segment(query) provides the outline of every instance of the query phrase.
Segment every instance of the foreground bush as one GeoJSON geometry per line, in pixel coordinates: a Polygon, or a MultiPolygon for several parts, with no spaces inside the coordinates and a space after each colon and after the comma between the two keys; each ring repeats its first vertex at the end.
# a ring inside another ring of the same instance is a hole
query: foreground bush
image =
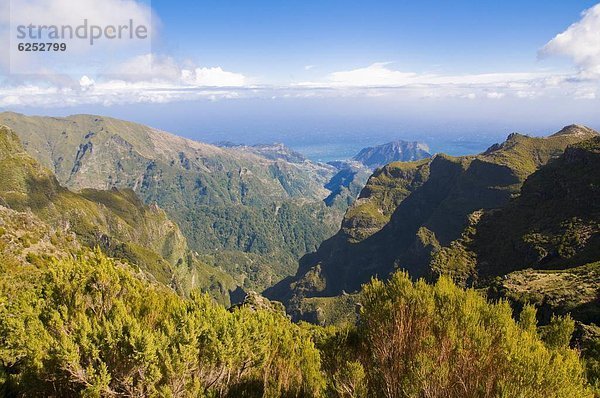
{"type": "Polygon", "coordinates": [[[0,396],[13,397],[339,397],[545,397],[591,397],[578,353],[567,346],[574,326],[571,318],[554,318],[550,325],[538,330],[533,307],[526,306],[516,323],[508,303],[491,304],[473,290],[462,290],[443,277],[434,286],[421,282],[413,283],[404,273],[395,274],[387,284],[376,280],[364,287],[359,325],[342,329],[292,324],[277,306],[264,305],[226,310],[202,294],[183,299],[165,287],[147,281],[128,267],[97,252],[60,260],[34,259],[33,264],[0,264],[0,396]]]}
{"type": "Polygon", "coordinates": [[[76,259],[56,261],[38,267],[22,266],[0,274],[0,387],[0,396],[69,396],[186,397],[211,396],[318,396],[321,389],[320,358],[307,333],[276,311],[256,311],[243,307],[230,312],[214,303],[207,297],[199,294],[186,301],[167,289],[144,281],[132,275],[131,270],[97,252],[76,259]]]}
{"type": "Polygon", "coordinates": [[[475,291],[458,289],[449,279],[442,278],[433,286],[420,281],[414,284],[405,273],[396,273],[387,284],[376,280],[363,288],[363,305],[358,333],[364,339],[360,358],[367,375],[371,396],[394,397],[586,397],[592,396],[585,379],[584,371],[577,352],[568,348],[568,339],[573,330],[573,323],[568,319],[556,318],[545,332],[548,342],[544,343],[535,329],[535,314],[530,307],[526,308],[519,323],[513,321],[511,307],[505,302],[490,304],[475,291]]]}

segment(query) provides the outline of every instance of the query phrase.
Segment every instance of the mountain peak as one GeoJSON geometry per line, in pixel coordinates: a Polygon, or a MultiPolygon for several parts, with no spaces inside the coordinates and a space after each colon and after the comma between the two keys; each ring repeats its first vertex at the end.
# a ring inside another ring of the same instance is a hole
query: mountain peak
{"type": "Polygon", "coordinates": [[[599,134],[598,132],[586,126],[576,124],[572,124],[562,128],[561,130],[550,136],[552,137],[557,136],[574,135],[579,136],[583,136],[587,135],[594,136],[599,134]]]}
{"type": "Polygon", "coordinates": [[[356,155],[351,160],[359,162],[366,166],[374,169],[395,161],[413,161],[425,158],[430,157],[429,148],[426,144],[414,141],[412,142],[397,140],[385,144],[372,147],[368,147],[363,149],[356,155]]]}

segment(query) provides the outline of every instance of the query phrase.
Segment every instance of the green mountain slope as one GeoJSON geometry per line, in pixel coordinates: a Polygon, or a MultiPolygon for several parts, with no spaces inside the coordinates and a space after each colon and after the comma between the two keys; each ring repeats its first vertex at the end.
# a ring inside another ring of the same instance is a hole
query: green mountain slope
{"type": "Polygon", "coordinates": [[[130,189],[105,191],[88,189],[75,193],[61,186],[53,174],[25,152],[16,134],[4,126],[0,126],[0,173],[3,177],[0,183],[0,205],[19,212],[31,212],[53,228],[65,234],[74,234],[82,244],[91,248],[99,246],[111,256],[126,260],[135,265],[159,282],[177,289],[184,294],[196,287],[211,290],[222,300],[228,300],[228,290],[234,290],[235,284],[223,272],[203,264],[198,259],[188,248],[186,239],[176,224],[169,219],[164,211],[155,205],[145,206],[130,189]]]}
{"type": "Polygon", "coordinates": [[[478,270],[481,275],[502,275],[514,270],[526,268],[562,268],[578,266],[600,259],[600,137],[567,148],[563,156],[531,175],[524,184],[520,196],[499,211],[486,214],[479,222],[471,249],[476,252],[480,263],[478,270]],[[495,239],[496,236],[503,236],[501,240],[495,239]]]}
{"type": "Polygon", "coordinates": [[[330,162],[338,171],[325,186],[331,192],[325,200],[326,205],[345,211],[356,200],[371,174],[371,170],[356,162],[330,162]]]}
{"type": "MultiPolygon", "coordinates": [[[[556,317],[538,329],[535,309],[525,306],[518,318],[506,301],[490,302],[474,289],[462,289],[445,276],[433,284],[411,281],[408,273],[396,272],[388,282],[372,281],[359,294],[309,298],[318,322],[346,324],[341,328],[291,323],[280,304],[251,293],[242,304],[226,309],[195,289],[183,298],[161,282],[161,271],[147,266],[166,263],[173,275],[172,282],[182,282],[180,270],[197,281],[211,267],[201,266],[187,249],[181,233],[156,205],[144,206],[131,190],[84,189],[78,194],[60,186],[54,176],[25,152],[14,133],[0,126],[0,297],[0,396],[15,397],[127,396],[262,397],[418,396],[428,390],[445,397],[481,396],[593,397],[599,374],[597,327],[579,324],[576,339],[589,342],[583,347],[584,363],[579,350],[568,347],[575,325],[569,317],[556,317]],[[141,265],[126,256],[136,254],[131,245],[144,250],[144,258],[161,260],[141,265]],[[96,245],[118,258],[107,257],[96,245]]],[[[504,279],[504,288],[534,296],[540,286],[553,285],[551,302],[564,300],[561,283],[569,290],[587,283],[585,290],[568,297],[570,307],[587,305],[599,277],[597,263],[569,269],[571,276],[555,271],[519,271],[504,279]]],[[[428,179],[420,164],[408,165],[413,180],[420,174],[425,182],[400,188],[393,199],[410,198],[439,172],[432,166],[428,179]]],[[[593,144],[586,143],[574,164],[586,163],[593,144]]],[[[372,190],[374,201],[384,191],[372,190]]],[[[475,240],[476,232],[462,234],[475,240]]]]}
{"type": "Polygon", "coordinates": [[[82,246],[73,232],[59,228],[54,228],[43,222],[34,214],[30,212],[19,212],[0,205],[0,272],[4,273],[11,269],[37,263],[39,259],[56,258],[65,258],[82,250],[82,246]]]}
{"type": "Polygon", "coordinates": [[[520,195],[503,208],[483,215],[475,226],[471,239],[461,245],[477,259],[474,272],[479,279],[479,285],[494,284],[493,276],[503,276],[494,282],[502,294],[520,302],[534,302],[551,312],[569,313],[582,322],[600,324],[600,173],[600,138],[597,137],[569,147],[562,156],[530,176],[524,184],[520,195]]]}
{"type": "Polygon", "coordinates": [[[306,161],[291,162],[276,155],[282,148],[261,148],[270,154],[268,158],[255,151],[219,147],[181,138],[146,126],[105,117],[80,115],[64,118],[30,117],[13,113],[1,113],[0,122],[9,126],[19,135],[27,152],[55,173],[59,182],[73,190],[92,189],[130,188],[147,204],[157,203],[181,229],[192,249],[204,255],[204,260],[225,267],[241,286],[259,290],[294,272],[298,257],[316,249],[319,243],[333,234],[342,216],[342,209],[328,207],[322,202],[331,192],[323,187],[334,173],[333,168],[306,161]]]}
{"type": "Polygon", "coordinates": [[[224,142],[217,142],[216,145],[222,148],[231,148],[260,156],[272,160],[285,160],[286,162],[300,164],[307,163],[308,159],[300,153],[286,146],[282,143],[248,145],[240,144],[236,144],[232,142],[226,141],[224,142]]]}
{"type": "MultiPolygon", "coordinates": [[[[478,211],[501,208],[518,194],[525,179],[540,167],[562,154],[566,147],[596,135],[592,130],[578,126],[569,126],[552,136],[545,138],[536,138],[512,133],[506,141],[477,156],[457,157],[437,155],[430,160],[408,163],[391,164],[374,174],[361,194],[361,198],[347,211],[341,231],[321,245],[318,251],[303,258],[297,275],[284,281],[268,291],[268,295],[291,303],[294,308],[303,297],[336,295],[344,291],[356,291],[373,276],[385,277],[396,268],[406,269],[414,277],[431,275],[433,261],[443,247],[451,247],[452,243],[462,238],[467,239],[469,234],[468,226],[476,222],[478,211]]],[[[470,261],[469,253],[465,252],[459,262],[470,261]]],[[[453,255],[462,254],[455,251],[453,255]]]]}
{"type": "Polygon", "coordinates": [[[500,280],[497,287],[499,295],[522,305],[527,303],[534,304],[540,308],[539,312],[544,323],[548,322],[554,314],[569,314],[576,320],[586,324],[600,324],[600,261],[581,266],[572,268],[551,270],[543,269],[530,269],[512,272],[500,280]]]}
{"type": "MultiPolygon", "coordinates": [[[[81,246],[73,235],[63,235],[31,213],[18,212],[0,206],[0,255],[0,396],[5,397],[311,397],[318,398],[347,396],[376,397],[389,395],[402,396],[405,390],[416,396],[423,391],[439,391],[439,397],[487,396],[572,397],[592,398],[593,367],[585,368],[578,351],[567,346],[574,327],[570,318],[558,318],[549,325],[550,330],[536,331],[535,311],[515,322],[507,302],[491,303],[472,289],[464,291],[443,277],[434,285],[411,282],[406,274],[397,273],[387,285],[375,280],[361,293],[360,323],[341,329],[291,323],[281,305],[250,294],[243,303],[228,310],[201,293],[182,297],[127,264],[81,246]]],[[[580,333],[595,334],[593,328],[580,333]]],[[[596,348],[590,345],[587,352],[593,353],[596,348]]]]}

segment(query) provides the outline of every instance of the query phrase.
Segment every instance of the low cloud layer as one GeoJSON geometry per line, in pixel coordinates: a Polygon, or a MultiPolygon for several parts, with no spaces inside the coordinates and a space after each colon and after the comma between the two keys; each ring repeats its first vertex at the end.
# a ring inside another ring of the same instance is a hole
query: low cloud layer
{"type": "Polygon", "coordinates": [[[250,84],[249,79],[241,73],[237,73],[224,70],[220,66],[212,67],[201,67],[188,62],[182,65],[178,64],[172,57],[161,57],[150,54],[140,55],[124,62],[111,67],[107,72],[105,78],[121,79],[126,81],[139,82],[145,81],[150,82],[160,82],[174,84],[184,87],[243,87],[250,84]]]}
{"type": "MultiPolygon", "coordinates": [[[[497,101],[569,98],[584,100],[596,100],[600,95],[600,3],[582,13],[581,19],[550,40],[539,52],[542,57],[565,56],[573,61],[574,67],[571,71],[552,71],[546,70],[468,74],[425,73],[403,69],[391,62],[376,62],[362,67],[325,73],[311,81],[292,81],[276,85],[267,80],[249,76],[242,71],[229,70],[218,65],[203,65],[185,60],[177,60],[169,56],[144,54],[132,56],[121,61],[109,60],[94,73],[74,74],[56,73],[49,64],[43,74],[37,75],[0,77],[0,107],[25,106],[57,106],[91,104],[163,103],[181,101],[250,98],[365,97],[386,96],[392,98],[437,99],[450,98],[468,100],[497,101]]],[[[26,0],[32,3],[45,3],[49,12],[55,13],[61,4],[72,3],[66,0],[26,0]]],[[[132,0],[124,0],[120,6],[131,7],[130,12],[145,12],[142,6],[132,0]]],[[[325,70],[308,64],[304,69],[311,72],[309,76],[319,76],[315,71],[325,70]]],[[[97,5],[99,18],[108,12],[103,5],[97,5]]]]}
{"type": "Polygon", "coordinates": [[[382,88],[430,86],[464,87],[471,86],[485,86],[508,85],[512,83],[525,82],[545,77],[548,74],[536,73],[498,73],[478,74],[448,75],[410,72],[397,70],[388,62],[378,62],[366,67],[351,70],[334,72],[321,82],[305,82],[298,85],[306,87],[353,88],[359,87],[370,88],[382,87],[382,88]]]}

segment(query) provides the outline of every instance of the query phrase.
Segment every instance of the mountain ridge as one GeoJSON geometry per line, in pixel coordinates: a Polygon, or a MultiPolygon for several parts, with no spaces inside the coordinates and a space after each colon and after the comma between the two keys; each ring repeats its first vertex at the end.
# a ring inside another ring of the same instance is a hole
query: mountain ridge
{"type": "Polygon", "coordinates": [[[25,152],[16,133],[5,126],[0,126],[0,169],[4,179],[0,182],[0,204],[18,212],[31,212],[42,221],[65,233],[73,233],[82,244],[90,248],[100,247],[111,256],[131,262],[159,282],[184,294],[195,288],[216,289],[212,291],[218,299],[227,300],[227,288],[234,289],[222,273],[199,262],[189,250],[186,239],[176,224],[170,220],[162,209],[155,205],[145,206],[132,190],[112,188],[109,192],[89,188],[76,193],[60,185],[51,171],[41,165],[25,152]],[[204,274],[208,279],[219,276],[215,286],[208,280],[200,281],[200,274],[204,274]]]}
{"type": "Polygon", "coordinates": [[[502,207],[519,194],[523,182],[539,168],[562,155],[568,146],[597,135],[597,133],[579,129],[570,133],[538,138],[517,134],[510,134],[506,141],[491,147],[480,155],[457,157],[439,154],[429,160],[409,163],[393,163],[375,172],[361,193],[360,197],[347,211],[341,228],[336,235],[322,244],[317,252],[305,256],[295,277],[286,279],[268,291],[267,296],[284,301],[294,315],[301,315],[301,301],[305,298],[338,295],[344,291],[353,292],[374,276],[384,278],[397,268],[405,269],[415,278],[426,276],[431,272],[430,263],[434,254],[461,237],[470,223],[470,216],[481,209],[488,210],[502,207]]]}
{"type": "Polygon", "coordinates": [[[73,190],[123,188],[132,188],[145,204],[157,203],[179,225],[191,248],[205,256],[204,261],[226,268],[242,287],[260,291],[284,276],[294,273],[297,259],[307,252],[314,250],[321,241],[333,234],[343,212],[343,208],[330,208],[322,201],[332,193],[323,187],[336,170],[312,162],[292,163],[279,159],[268,159],[257,154],[231,148],[223,148],[183,138],[143,125],[95,115],[76,115],[65,118],[31,117],[13,113],[0,113],[0,123],[9,125],[19,135],[28,153],[54,172],[61,183],[73,190]]]}

